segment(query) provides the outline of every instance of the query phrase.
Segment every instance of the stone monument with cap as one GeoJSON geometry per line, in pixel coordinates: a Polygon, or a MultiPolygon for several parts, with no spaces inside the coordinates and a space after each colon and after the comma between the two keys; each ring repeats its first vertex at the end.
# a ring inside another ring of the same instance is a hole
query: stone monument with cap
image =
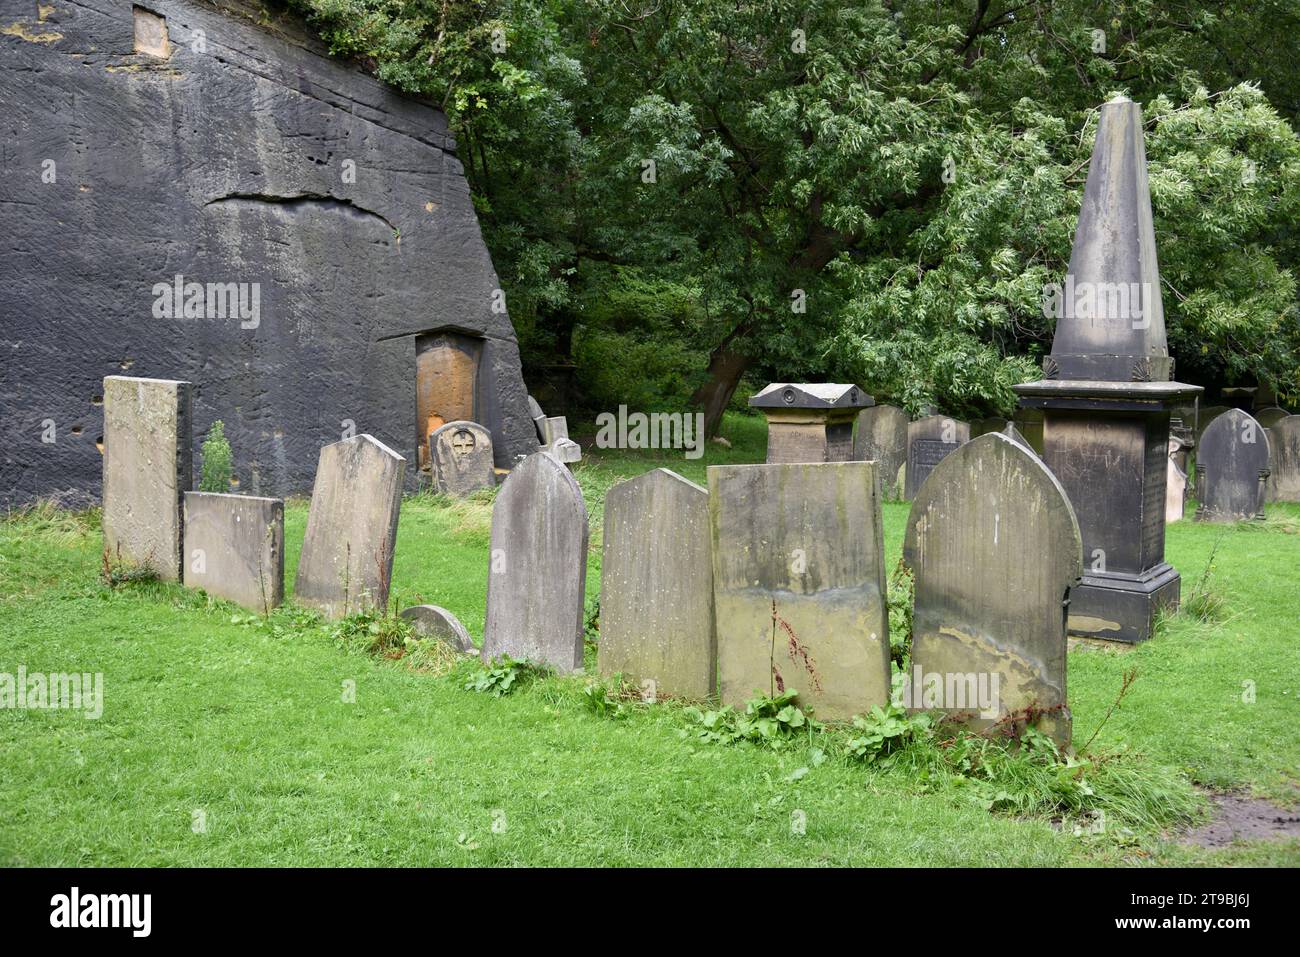
{"type": "Polygon", "coordinates": [[[749,399],[749,405],[762,411],[768,422],[768,442],[766,462],[770,464],[843,462],[853,460],[853,425],[860,411],[874,405],[874,399],[855,384],[810,383],[772,383],[749,399]]]}

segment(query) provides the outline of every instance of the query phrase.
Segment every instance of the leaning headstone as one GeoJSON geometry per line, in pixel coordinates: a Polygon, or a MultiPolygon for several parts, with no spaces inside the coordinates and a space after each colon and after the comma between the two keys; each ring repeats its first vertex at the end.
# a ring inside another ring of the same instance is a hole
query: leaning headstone
{"type": "Polygon", "coordinates": [[[1032,451],[1000,434],[987,434],[961,447],[938,465],[915,499],[907,523],[903,556],[915,575],[911,670],[905,677],[903,703],[913,709],[938,709],[975,730],[1016,733],[1028,723],[1068,745],[1071,723],[1066,694],[1066,598],[1082,573],[1082,549],[1079,526],[1063,487],[1032,451]]]}
{"type": "Polygon", "coordinates": [[[188,587],[201,588],[211,595],[229,600],[264,615],[282,603],[284,594],[284,519],[283,500],[221,493],[187,492],[184,497],[184,541],[183,582],[188,587]]]}
{"type": "Polygon", "coordinates": [[[546,452],[531,454],[511,472],[498,494],[493,507],[487,595],[487,610],[482,656],[486,663],[504,655],[545,665],[565,674],[583,668],[583,614],[587,563],[588,519],[580,489],[569,471],[546,452]]]}
{"type": "Polygon", "coordinates": [[[905,411],[891,405],[880,405],[864,409],[858,414],[853,459],[859,461],[875,461],[879,463],[885,499],[900,499],[904,490],[897,480],[900,470],[906,463],[907,451],[908,417],[905,411]]]}
{"type": "Polygon", "coordinates": [[[456,651],[468,653],[476,652],[468,631],[455,615],[446,609],[435,605],[426,604],[413,606],[401,610],[400,617],[409,621],[415,634],[444,642],[456,651]]]}
{"type": "Polygon", "coordinates": [[[715,695],[717,650],[714,627],[708,493],[705,489],[667,469],[657,469],[612,487],[605,498],[598,664],[601,675],[621,674],[655,694],[701,699],[715,695]]]}
{"type": "Polygon", "coordinates": [[[888,702],[890,689],[888,619],[878,466],[872,462],[720,466],[708,468],[714,591],[720,690],[723,704],[742,705],[757,693],[799,692],[799,701],[824,719],[846,719],[888,702]]]}
{"type": "Polygon", "coordinates": [[[1268,491],[1269,501],[1300,502],[1300,416],[1292,415],[1281,421],[1270,430],[1270,448],[1272,455],[1268,491]]]}
{"type": "Polygon", "coordinates": [[[1230,522],[1264,518],[1263,506],[1269,472],[1269,443],[1263,427],[1249,414],[1239,409],[1230,409],[1215,419],[1202,437],[1197,454],[1197,492],[1199,504],[1195,517],[1197,521],[1230,522]]]}
{"type": "Polygon", "coordinates": [[[965,422],[946,416],[932,415],[909,424],[905,498],[912,501],[917,492],[938,463],[970,439],[970,426],[965,422]]]}
{"type": "Polygon", "coordinates": [[[102,527],[108,560],[149,566],[163,581],[181,581],[183,526],[182,497],[192,483],[191,382],[110,375],[103,380],[104,435],[102,527]]]}
{"type": "Polygon", "coordinates": [[[321,448],[294,590],[296,601],[321,612],[330,619],[366,609],[384,609],[387,604],[406,459],[366,433],[321,448]]]}
{"type": "Polygon", "coordinates": [[[496,480],[493,465],[493,450],[490,432],[479,424],[467,421],[455,421],[442,426],[430,434],[428,441],[431,458],[431,471],[434,491],[442,494],[460,497],[480,489],[495,488],[496,480]]]}
{"type": "Polygon", "coordinates": [[[546,416],[537,400],[530,393],[527,397],[527,403],[529,410],[529,416],[534,425],[539,443],[545,443],[545,424],[546,416]]]}
{"type": "Polygon", "coordinates": [[[1169,523],[1181,520],[1184,515],[1186,501],[1187,475],[1178,464],[1178,456],[1182,448],[1182,442],[1172,436],[1169,443],[1169,455],[1167,465],[1166,498],[1166,508],[1165,521],[1169,523]]]}
{"type": "Polygon", "coordinates": [[[816,463],[848,461],[854,458],[853,425],[860,409],[874,405],[874,399],[856,385],[828,383],[772,383],[749,399],[749,406],[760,410],[766,418],[768,427],[767,463],[816,463]]]}
{"type": "Polygon", "coordinates": [[[545,417],[541,424],[543,444],[550,445],[559,439],[569,439],[566,416],[553,416],[545,417]]]}

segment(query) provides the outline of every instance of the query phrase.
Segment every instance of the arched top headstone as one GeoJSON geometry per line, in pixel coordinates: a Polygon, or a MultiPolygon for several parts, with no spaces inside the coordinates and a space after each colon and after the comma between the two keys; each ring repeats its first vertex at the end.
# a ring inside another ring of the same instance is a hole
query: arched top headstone
{"type": "Polygon", "coordinates": [[[950,677],[971,678],[982,692],[992,692],[993,701],[910,700],[911,707],[936,707],[961,714],[971,724],[986,728],[1028,709],[1039,709],[1029,718],[1062,741],[1069,738],[1069,714],[1065,707],[1066,641],[1066,596],[1082,575],[1082,540],[1074,511],[1059,481],[1034,453],[1001,433],[988,433],[962,446],[937,465],[915,498],[905,533],[904,558],[915,574],[912,685],[926,684],[925,674],[938,674],[946,687],[956,686],[950,677]]]}
{"type": "Polygon", "coordinates": [[[506,477],[493,506],[483,658],[487,662],[504,654],[568,672],[581,669],[583,662],[583,612],[588,540],[588,515],[579,486],[570,471],[548,454],[539,451],[527,457],[506,477]]]}
{"type": "Polygon", "coordinates": [[[444,424],[430,434],[428,442],[431,458],[432,477],[435,490],[444,494],[460,496],[479,489],[494,487],[496,480],[493,465],[493,446],[490,432],[480,424],[462,419],[444,424]]]}
{"type": "Polygon", "coordinates": [[[1264,517],[1263,508],[1270,458],[1269,440],[1265,429],[1254,417],[1239,409],[1229,409],[1214,420],[1206,429],[1197,448],[1197,493],[1200,504],[1195,517],[1201,521],[1232,522],[1264,517]]]}

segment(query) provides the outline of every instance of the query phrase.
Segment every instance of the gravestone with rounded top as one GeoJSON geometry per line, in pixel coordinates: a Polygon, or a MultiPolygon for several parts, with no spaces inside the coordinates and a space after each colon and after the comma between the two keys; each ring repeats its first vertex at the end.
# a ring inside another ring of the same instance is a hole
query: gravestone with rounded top
{"type": "Polygon", "coordinates": [[[859,461],[874,461],[879,462],[883,493],[886,499],[900,499],[904,490],[898,485],[898,477],[907,457],[907,442],[909,418],[905,411],[892,405],[879,405],[864,409],[858,414],[853,459],[859,461]]]}
{"type": "Polygon", "coordinates": [[[1292,415],[1278,422],[1270,431],[1270,448],[1272,456],[1268,489],[1269,501],[1300,502],[1300,416],[1292,415]]]}
{"type": "Polygon", "coordinates": [[[570,472],[551,455],[541,452],[529,456],[509,474],[494,502],[490,543],[486,617],[482,658],[487,663],[503,655],[551,667],[563,674],[583,667],[583,619],[589,530],[587,512],[579,487],[570,472]]]}
{"type": "Polygon", "coordinates": [[[917,492],[934,469],[945,457],[970,440],[970,427],[968,423],[947,416],[931,415],[909,424],[905,496],[908,501],[913,500],[917,492]]]}
{"type": "Polygon", "coordinates": [[[662,467],[611,487],[605,499],[598,660],[601,675],[619,673],[658,694],[698,699],[714,696],[716,689],[716,642],[714,626],[708,497],[707,490],[662,467]]]}
{"type": "Polygon", "coordinates": [[[107,376],[103,381],[104,424],[102,529],[108,559],[148,566],[164,581],[181,581],[183,526],[182,498],[192,483],[191,382],[118,376],[107,376]]]}
{"type": "Polygon", "coordinates": [[[873,462],[719,466],[708,468],[714,593],[720,691],[723,704],[742,705],[755,695],[797,690],[800,702],[825,719],[846,719],[888,702],[890,689],[888,616],[878,466],[873,462]]]}
{"type": "Polygon", "coordinates": [[[1197,521],[1232,522],[1263,518],[1270,459],[1268,438],[1262,426],[1249,414],[1239,409],[1230,409],[1214,420],[1202,437],[1197,454],[1197,492],[1199,504],[1195,517],[1197,521]]]}
{"type": "Polygon", "coordinates": [[[1066,696],[1066,611],[1069,591],[1079,580],[1082,568],[1081,541],[1076,517],[1061,485],[1032,450],[996,432],[969,441],[938,464],[914,501],[907,524],[903,556],[915,575],[911,671],[904,676],[903,703],[912,709],[937,709],[977,731],[1016,734],[1028,723],[1067,745],[1071,722],[1066,696]]]}
{"type": "Polygon", "coordinates": [[[406,459],[370,435],[363,434],[321,447],[294,589],[295,600],[333,619],[367,609],[385,609],[387,604],[406,459]]]}
{"type": "Polygon", "coordinates": [[[441,606],[426,604],[408,607],[400,613],[400,617],[409,621],[415,634],[444,642],[456,651],[471,653],[476,651],[467,629],[454,614],[441,606]]]}
{"type": "Polygon", "coordinates": [[[749,405],[764,413],[768,426],[767,463],[822,462],[850,461],[854,457],[853,424],[860,409],[874,405],[874,399],[854,384],[816,383],[772,383],[749,399],[749,405]]]}
{"type": "Polygon", "coordinates": [[[428,444],[431,451],[432,478],[434,490],[442,494],[460,497],[477,490],[495,487],[496,479],[493,463],[493,452],[490,432],[480,424],[462,420],[445,424],[430,434],[428,444]]]}

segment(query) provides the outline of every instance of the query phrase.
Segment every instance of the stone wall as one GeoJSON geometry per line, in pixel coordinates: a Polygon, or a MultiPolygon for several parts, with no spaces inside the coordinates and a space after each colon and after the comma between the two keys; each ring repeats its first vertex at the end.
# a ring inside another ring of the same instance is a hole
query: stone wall
{"type": "Polygon", "coordinates": [[[402,97],[352,64],[332,59],[300,20],[274,10],[259,24],[254,8],[176,0],[148,0],[153,16],[121,0],[0,0],[0,289],[0,504],[13,505],[48,496],[69,504],[92,504],[100,495],[103,377],[115,374],[193,381],[195,443],[215,418],[224,420],[242,490],[272,496],[309,491],[320,447],[351,434],[370,433],[416,462],[416,336],[447,329],[481,339],[475,418],[491,430],[498,467],[536,450],[515,338],[444,116],[434,107],[402,97]],[[160,315],[176,276],[205,286],[198,317],[160,315]],[[246,313],[221,316],[225,288],[208,297],[210,283],[245,293],[246,313]]]}

